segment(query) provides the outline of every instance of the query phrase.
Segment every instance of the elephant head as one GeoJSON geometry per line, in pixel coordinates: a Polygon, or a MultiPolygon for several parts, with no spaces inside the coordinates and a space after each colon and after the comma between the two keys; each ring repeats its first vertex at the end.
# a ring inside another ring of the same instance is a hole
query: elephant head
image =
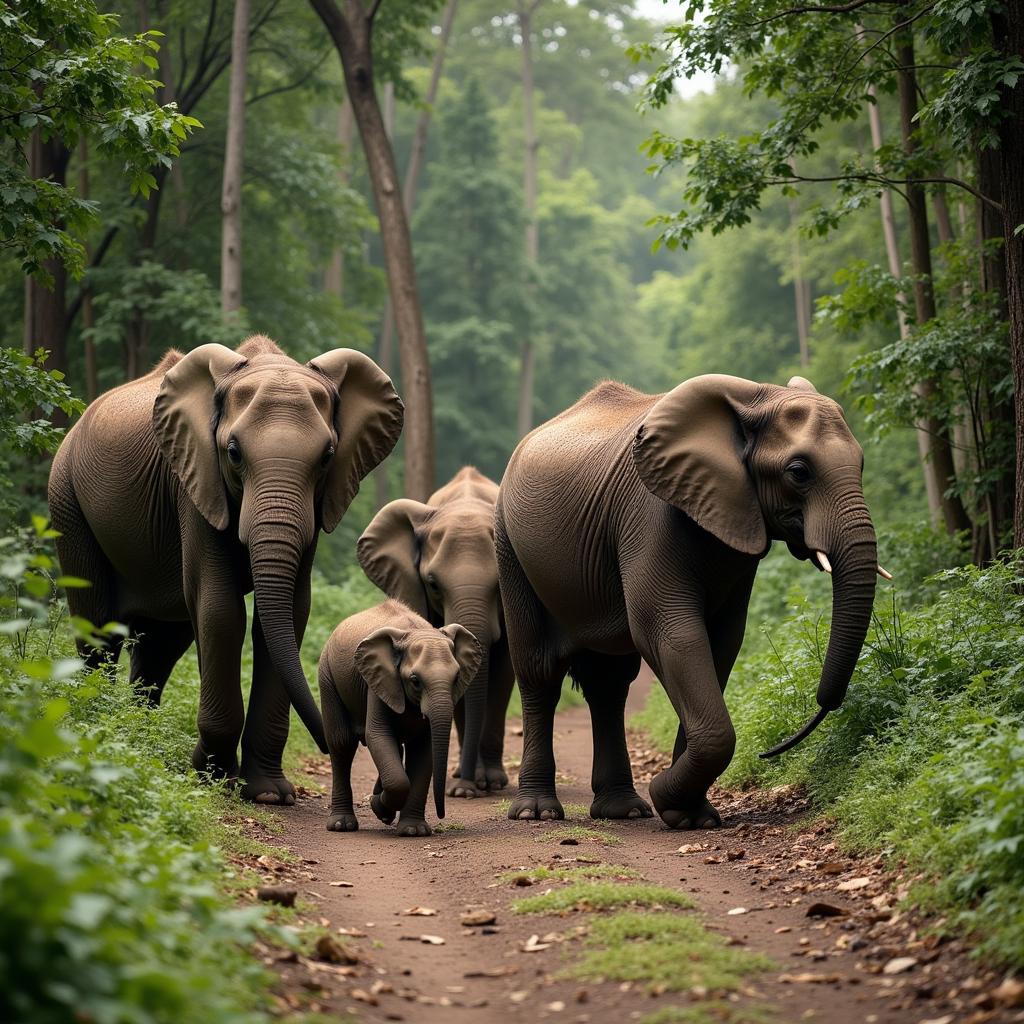
{"type": "Polygon", "coordinates": [[[817,694],[820,710],[800,731],[761,756],[775,756],[804,739],[830,711],[841,705],[869,627],[878,568],[875,533],[862,491],[863,452],[846,423],[841,407],[798,376],[785,387],[761,384],[725,375],[707,375],[688,380],[660,398],[637,431],[632,452],[638,474],[650,491],[679,509],[729,547],[751,555],[764,556],[772,539],[785,540],[795,557],[813,559],[833,577],[832,628],[817,694]]]}
{"type": "MultiPolygon", "coordinates": [[[[393,713],[403,714],[409,704],[417,707],[430,724],[435,806],[439,819],[445,817],[445,782],[450,735],[455,704],[462,698],[478,670],[482,655],[481,646],[471,632],[457,623],[438,629],[408,630],[395,627],[382,627],[361,641],[356,649],[356,667],[370,689],[393,713]]],[[[390,773],[402,771],[401,763],[378,766],[386,789],[390,773]]]]}
{"type": "MultiPolygon", "coordinates": [[[[436,625],[457,622],[471,630],[486,653],[502,637],[502,627],[496,556],[494,547],[493,504],[483,500],[469,499],[450,504],[432,505],[401,498],[386,505],[371,522],[357,543],[357,556],[368,577],[389,596],[400,600],[436,625]]],[[[466,723],[460,767],[460,778],[471,787],[477,770],[477,753],[487,700],[489,660],[486,656],[466,697],[466,723]]]]}
{"type": "Polygon", "coordinates": [[[360,480],[392,450],[402,429],[403,406],[389,379],[370,358],[352,349],[333,349],[302,366],[289,358],[268,339],[257,337],[244,343],[237,352],[217,344],[203,345],[186,355],[166,372],[154,407],[153,426],[161,450],[190,500],[211,526],[222,531],[232,526],[248,551],[258,616],[274,667],[281,676],[293,706],[321,749],[326,751],[322,721],[299,661],[295,621],[296,587],[300,565],[311,555],[318,527],[332,532],[357,492],[360,480]]]}

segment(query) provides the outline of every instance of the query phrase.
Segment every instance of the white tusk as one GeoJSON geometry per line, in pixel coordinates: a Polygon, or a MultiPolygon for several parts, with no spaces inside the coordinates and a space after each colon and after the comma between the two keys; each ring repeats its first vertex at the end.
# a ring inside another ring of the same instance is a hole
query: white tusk
{"type": "Polygon", "coordinates": [[[832,567],[826,555],[820,551],[816,551],[815,554],[818,561],[823,571],[830,574],[832,573],[832,567]]]}
{"type": "Polygon", "coordinates": [[[880,565],[877,565],[876,569],[879,576],[887,580],[891,581],[893,578],[892,574],[890,573],[880,565]]]}

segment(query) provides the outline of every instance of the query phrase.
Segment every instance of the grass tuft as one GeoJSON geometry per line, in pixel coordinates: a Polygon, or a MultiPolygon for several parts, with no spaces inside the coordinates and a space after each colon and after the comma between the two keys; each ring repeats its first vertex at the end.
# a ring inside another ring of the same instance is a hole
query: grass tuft
{"type": "Polygon", "coordinates": [[[504,872],[499,876],[499,880],[507,882],[520,877],[527,877],[534,881],[570,881],[591,878],[640,879],[639,871],[625,865],[611,864],[581,864],[554,868],[542,865],[526,870],[504,872]]]}
{"type": "Polygon", "coordinates": [[[576,881],[569,885],[546,893],[514,901],[511,908],[517,913],[567,913],[575,910],[584,912],[610,910],[626,907],[668,907],[689,908],[693,906],[692,899],[682,892],[662,886],[646,883],[619,884],[605,881],[590,882],[576,881]]]}
{"type": "Polygon", "coordinates": [[[579,825],[565,824],[557,824],[552,827],[544,830],[536,836],[535,841],[559,843],[564,839],[574,839],[580,842],[589,841],[609,846],[622,844],[622,838],[606,830],[579,825]]]}

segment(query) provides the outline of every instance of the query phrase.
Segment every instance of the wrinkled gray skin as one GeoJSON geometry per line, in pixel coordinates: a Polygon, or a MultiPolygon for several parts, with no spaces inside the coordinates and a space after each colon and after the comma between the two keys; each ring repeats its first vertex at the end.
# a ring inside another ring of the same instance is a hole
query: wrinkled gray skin
{"type": "Polygon", "coordinates": [[[733,757],[735,735],[722,695],[743,638],[748,601],[757,566],[773,539],[784,540],[799,559],[823,551],[833,568],[833,623],[817,696],[822,714],[841,705],[870,622],[877,564],[875,534],[861,489],[862,452],[837,405],[800,377],[781,387],[712,374],[685,382],[663,396],[649,396],[612,382],[600,385],[566,412],[528,435],[513,454],[502,482],[496,514],[496,542],[507,631],[524,709],[524,754],[510,818],[563,818],[556,792],[552,734],[555,707],[566,670],[579,683],[591,710],[594,745],[592,817],[648,817],[652,811],[634,790],[624,732],[624,704],[642,657],[653,667],[681,719],[671,766],[651,781],[650,796],[661,818],[672,828],[712,827],[721,820],[705,794],[733,757]]]}
{"type": "MultiPolygon", "coordinates": [[[[63,572],[90,580],[93,587],[68,591],[71,612],[99,625],[114,620],[128,625],[131,636],[131,679],[155,705],[176,662],[196,639],[201,676],[195,768],[221,778],[237,778],[240,740],[242,796],[262,802],[292,804],[296,795],[281,766],[292,704],[321,749],[326,749],[321,718],[300,664],[298,652],[309,613],[311,566],[319,530],[333,531],[358,489],[359,481],[391,451],[401,431],[403,410],[389,378],[367,356],[349,349],[335,349],[301,366],[268,339],[257,335],[233,351],[221,345],[203,345],[186,355],[171,351],[149,375],[100,396],[70,431],[55,458],[50,476],[49,503],[63,572]],[[253,680],[247,716],[243,706],[239,663],[246,624],[245,593],[255,591],[253,680]]],[[[122,644],[119,638],[101,652],[83,646],[82,653],[92,667],[116,662],[122,644]]]]}
{"type": "Polygon", "coordinates": [[[378,513],[357,542],[358,558],[369,578],[389,596],[402,601],[437,626],[458,622],[472,631],[486,653],[463,701],[455,709],[461,747],[460,762],[447,792],[452,797],[475,797],[482,791],[503,789],[509,781],[502,765],[505,716],[515,679],[505,638],[494,547],[494,509],[499,487],[472,467],[465,467],[424,503],[402,498],[387,505],[378,513]]]}
{"type": "Polygon", "coordinates": [[[433,776],[436,816],[444,818],[446,769],[454,706],[476,675],[481,658],[481,647],[470,632],[456,623],[437,629],[399,601],[390,600],[345,619],[334,631],[323,649],[319,665],[319,679],[325,732],[332,763],[333,782],[328,831],[357,831],[351,783],[351,765],[359,743],[367,745],[379,773],[371,803],[375,815],[387,825],[399,814],[397,833],[404,836],[430,836],[431,830],[425,819],[426,796],[433,776]]]}

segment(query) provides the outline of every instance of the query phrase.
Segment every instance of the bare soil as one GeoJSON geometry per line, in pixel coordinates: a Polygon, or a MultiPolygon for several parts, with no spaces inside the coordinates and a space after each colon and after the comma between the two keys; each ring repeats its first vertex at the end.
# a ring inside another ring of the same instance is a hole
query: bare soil
{"type": "MultiPolygon", "coordinates": [[[[884,868],[880,859],[854,858],[838,850],[826,825],[809,819],[807,801],[793,789],[748,793],[720,791],[714,797],[725,826],[715,831],[672,832],[659,821],[593,822],[575,808],[568,822],[612,834],[619,845],[584,837],[571,846],[559,842],[559,823],[508,821],[502,801],[510,792],[468,800],[448,799],[445,829],[425,839],[400,838],[374,818],[367,801],[376,775],[368,753],[361,748],[353,769],[361,831],[331,834],[324,829],[331,781],[327,759],[310,760],[307,768],[324,790],[303,789],[296,807],[274,810],[284,830],[268,838],[293,856],[288,861],[264,857],[252,865],[269,884],[296,889],[304,921],[321,926],[333,941],[307,942],[308,956],[263,949],[266,960],[281,976],[278,995],[282,1010],[301,1007],[365,1021],[465,1022],[557,1020],[622,1024],[671,1005],[692,1006],[717,994],[653,992],[624,982],[583,983],[558,976],[581,955],[579,936],[594,914],[575,911],[561,917],[514,914],[511,902],[547,889],[546,881],[525,888],[496,877],[515,869],[597,862],[632,867],[647,880],[682,890],[694,900],[704,923],[735,945],[770,956],[776,967],[752,976],[731,1003],[735,1022],[767,1009],[770,1021],[826,1020],[831,1024],[940,1024],[1024,1021],[1024,996],[1001,976],[970,961],[965,942],[940,940],[924,918],[900,906],[910,880],[884,868]],[[462,925],[461,916],[479,909],[495,914],[492,926],[462,925]],[[414,907],[436,912],[425,916],[409,914],[414,907]]],[[[589,806],[592,745],[588,710],[582,706],[558,714],[555,745],[562,803],[589,806]]],[[[638,733],[629,736],[638,789],[646,797],[646,782],[665,764],[638,733]]],[[[521,745],[519,721],[509,720],[506,760],[517,768],[521,745]]],[[[630,705],[639,707],[650,684],[649,675],[634,684],[630,705]]]]}

